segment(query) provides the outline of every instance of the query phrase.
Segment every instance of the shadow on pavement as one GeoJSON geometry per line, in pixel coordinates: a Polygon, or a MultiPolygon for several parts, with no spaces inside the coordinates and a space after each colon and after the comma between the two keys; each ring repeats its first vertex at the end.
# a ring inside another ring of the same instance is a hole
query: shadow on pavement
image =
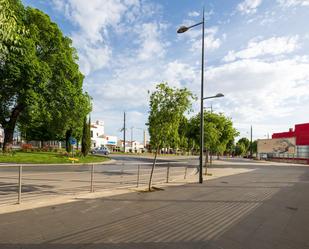
{"type": "Polygon", "coordinates": [[[228,184],[222,182],[222,178],[207,181],[205,184],[191,184],[183,186],[168,187],[165,191],[160,191],[140,194],[136,193],[127,194],[111,197],[88,200],[8,214],[0,216],[0,248],[20,248],[24,249],[41,248],[88,248],[129,249],[137,248],[150,249],[154,248],[201,249],[300,249],[309,247],[309,193],[308,182],[299,180],[309,173],[307,167],[300,170],[266,168],[223,178],[228,184]]]}

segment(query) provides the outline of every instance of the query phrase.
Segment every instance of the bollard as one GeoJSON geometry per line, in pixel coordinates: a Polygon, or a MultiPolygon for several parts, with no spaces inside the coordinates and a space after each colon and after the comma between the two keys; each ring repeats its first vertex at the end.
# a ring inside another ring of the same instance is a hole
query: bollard
{"type": "Polygon", "coordinates": [[[140,165],[138,165],[137,174],[137,182],[136,186],[139,187],[140,173],[140,165]]]}
{"type": "Polygon", "coordinates": [[[19,168],[19,173],[18,188],[18,200],[17,204],[20,204],[21,202],[22,186],[22,165],[20,165],[19,168]]]}
{"type": "Polygon", "coordinates": [[[169,183],[169,177],[170,165],[168,165],[167,168],[166,181],[166,183],[169,183]]]}
{"type": "Polygon", "coordinates": [[[188,167],[186,165],[185,170],[184,179],[186,179],[187,175],[187,169],[188,167]]]}
{"type": "Polygon", "coordinates": [[[91,182],[90,191],[91,193],[94,192],[94,187],[93,183],[94,177],[94,164],[92,164],[91,169],[91,182]]]}

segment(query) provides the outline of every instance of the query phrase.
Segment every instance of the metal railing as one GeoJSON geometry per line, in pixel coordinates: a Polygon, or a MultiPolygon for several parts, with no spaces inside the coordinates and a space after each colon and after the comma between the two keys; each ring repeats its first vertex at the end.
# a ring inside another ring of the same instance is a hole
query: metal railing
{"type": "MultiPolygon", "coordinates": [[[[123,188],[142,188],[148,185],[152,163],[120,163],[116,164],[96,164],[54,165],[32,165],[28,164],[20,165],[13,164],[0,165],[0,205],[14,202],[15,197],[19,205],[23,199],[33,199],[57,195],[73,195],[84,192],[91,192],[123,188]]],[[[182,183],[191,182],[196,180],[195,167],[188,167],[187,162],[158,162],[156,166],[154,173],[152,182],[154,186],[170,183],[182,183]]]]}

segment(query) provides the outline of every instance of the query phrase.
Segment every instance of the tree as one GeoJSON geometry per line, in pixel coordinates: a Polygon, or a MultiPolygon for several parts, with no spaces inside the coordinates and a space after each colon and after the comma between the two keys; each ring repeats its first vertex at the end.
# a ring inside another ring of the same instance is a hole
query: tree
{"type": "Polygon", "coordinates": [[[17,51],[22,52],[20,45],[20,41],[22,37],[26,32],[24,26],[19,22],[17,17],[19,16],[23,9],[22,3],[18,0],[0,0],[0,61],[4,61],[7,54],[11,51],[17,51]]]}
{"type": "Polygon", "coordinates": [[[248,154],[248,152],[250,148],[250,143],[249,139],[248,139],[245,137],[241,138],[240,138],[236,144],[237,147],[237,145],[242,147],[243,149],[242,148],[242,153],[237,155],[244,155],[248,154]]]}
{"type": "MultiPolygon", "coordinates": [[[[229,144],[233,143],[234,139],[238,134],[237,130],[233,126],[231,119],[226,117],[222,114],[218,114],[209,112],[205,112],[204,115],[204,137],[205,135],[204,144],[206,152],[206,163],[208,160],[207,156],[208,152],[213,153],[223,154],[227,149],[229,144]]],[[[200,134],[199,130],[200,120],[200,115],[198,114],[189,120],[190,128],[189,135],[188,139],[195,139],[195,144],[199,144],[200,134]]]]}
{"type": "Polygon", "coordinates": [[[40,101],[41,95],[38,93],[41,93],[46,85],[50,72],[49,68],[45,62],[40,62],[35,53],[35,44],[33,40],[26,36],[22,41],[22,45],[24,52],[20,54],[13,52],[9,53],[6,57],[5,62],[0,68],[0,104],[1,102],[0,111],[0,122],[4,130],[4,137],[3,150],[7,152],[10,148],[13,140],[13,133],[18,119],[21,113],[31,104],[40,101]]]}
{"type": "Polygon", "coordinates": [[[191,101],[193,97],[192,93],[185,88],[181,89],[172,88],[167,85],[167,83],[161,83],[156,86],[156,90],[151,94],[150,99],[150,110],[148,119],[148,123],[150,138],[150,143],[152,148],[155,148],[155,154],[152,166],[149,182],[149,191],[151,190],[152,178],[156,163],[158,151],[163,148],[171,147],[179,144],[180,139],[179,132],[179,127],[180,123],[183,118],[185,112],[190,110],[191,105],[191,101]]]}
{"type": "Polygon", "coordinates": [[[238,156],[242,156],[246,154],[246,149],[245,144],[241,143],[237,143],[235,147],[235,155],[238,156]]]}
{"type": "Polygon", "coordinates": [[[180,121],[179,126],[178,132],[179,136],[179,148],[183,150],[184,151],[188,151],[190,148],[190,144],[188,139],[188,119],[184,116],[183,116],[180,121]]]}
{"type": "Polygon", "coordinates": [[[87,119],[85,116],[84,121],[83,131],[82,138],[82,150],[81,150],[84,157],[86,157],[88,154],[90,150],[91,146],[91,137],[90,130],[91,124],[90,117],[88,122],[87,124],[87,119]]]}
{"type": "MultiPolygon", "coordinates": [[[[257,153],[257,140],[254,140],[252,143],[252,151],[253,153],[257,153]]],[[[249,147],[249,149],[250,149],[250,148],[249,147]]]]}
{"type": "Polygon", "coordinates": [[[5,151],[9,149],[12,142],[14,129],[19,118],[20,120],[21,130],[25,131],[29,138],[52,139],[66,138],[66,142],[77,130],[81,136],[81,128],[83,123],[83,119],[91,110],[90,98],[87,93],[83,93],[82,87],[83,81],[83,76],[80,72],[76,62],[78,58],[75,50],[72,46],[72,41],[68,38],[63,36],[62,32],[55,23],[51,22],[50,17],[37,9],[28,8],[23,9],[19,19],[26,28],[28,32],[23,38],[21,44],[24,51],[21,55],[14,52],[9,53],[0,72],[1,77],[0,96],[1,107],[0,118],[0,123],[4,129],[5,135],[3,150],[5,151]]]}

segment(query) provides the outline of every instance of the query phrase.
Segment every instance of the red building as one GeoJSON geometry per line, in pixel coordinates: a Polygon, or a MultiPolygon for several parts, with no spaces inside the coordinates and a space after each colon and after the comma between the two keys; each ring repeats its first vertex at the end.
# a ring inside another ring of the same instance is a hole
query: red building
{"type": "Polygon", "coordinates": [[[305,123],[303,124],[299,124],[295,125],[295,129],[293,131],[292,127],[288,132],[274,133],[272,136],[272,138],[286,138],[295,137],[296,139],[296,146],[309,146],[309,123],[305,123]]]}
{"type": "Polygon", "coordinates": [[[295,137],[296,152],[296,156],[300,158],[309,158],[309,123],[305,123],[303,124],[299,124],[295,125],[295,129],[290,128],[289,132],[274,133],[272,136],[273,139],[280,138],[290,138],[295,137]]]}

